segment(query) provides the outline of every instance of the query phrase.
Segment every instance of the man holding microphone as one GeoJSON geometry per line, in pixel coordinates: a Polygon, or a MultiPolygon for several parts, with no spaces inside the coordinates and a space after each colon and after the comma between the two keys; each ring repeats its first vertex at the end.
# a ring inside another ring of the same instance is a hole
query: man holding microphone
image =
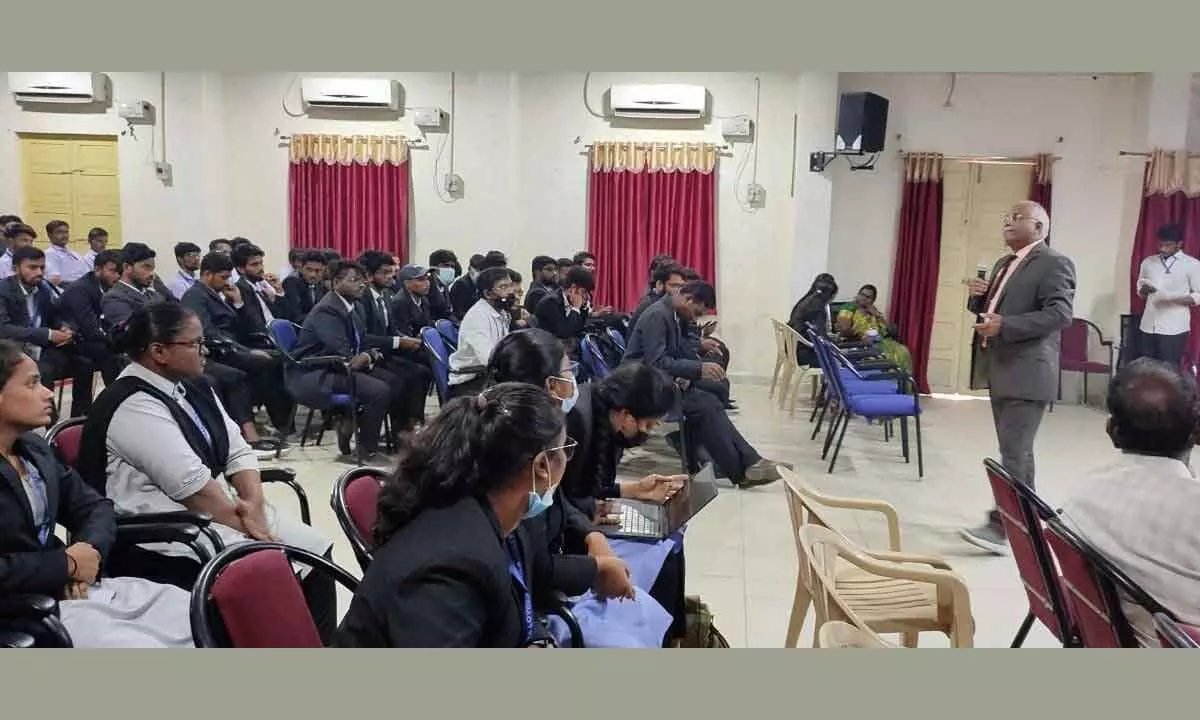
{"type": "MultiPolygon", "coordinates": [[[[1071,324],[1076,281],[1073,261],[1044,244],[1051,224],[1045,209],[1035,202],[1020,202],[1003,219],[1003,239],[1012,252],[996,262],[989,279],[970,279],[968,309],[977,316],[973,346],[972,388],[990,388],[990,398],[1002,463],[1018,481],[1033,487],[1035,471],[1033,448],[1036,434],[1047,405],[1054,400],[1057,388],[1061,330],[1071,324]]],[[[991,510],[986,525],[961,532],[965,540],[993,554],[1006,555],[1009,549],[997,509],[991,510]]]]}

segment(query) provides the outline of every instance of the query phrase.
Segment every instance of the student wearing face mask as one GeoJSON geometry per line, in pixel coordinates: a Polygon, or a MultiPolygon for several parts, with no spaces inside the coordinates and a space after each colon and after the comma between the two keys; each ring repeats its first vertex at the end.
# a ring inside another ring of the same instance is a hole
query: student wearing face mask
{"type": "Polygon", "coordinates": [[[462,273],[461,266],[455,253],[450,250],[442,249],[434,251],[430,254],[428,263],[430,280],[429,297],[430,312],[433,319],[450,319],[457,323],[460,317],[454,313],[448,293],[450,287],[462,273]]]}
{"type": "Polygon", "coordinates": [[[471,257],[468,272],[453,282],[448,291],[450,303],[455,314],[460,318],[464,318],[480,296],[481,290],[478,283],[478,279],[481,273],[490,268],[507,268],[507,257],[501,251],[490,251],[485,255],[475,255],[471,257]]]}
{"type": "Polygon", "coordinates": [[[486,380],[484,373],[494,348],[512,327],[512,314],[516,301],[512,276],[506,268],[494,267],[482,271],[476,280],[479,298],[464,315],[459,330],[459,344],[449,359],[450,372],[449,377],[451,396],[476,395],[485,386],[486,380]]]}
{"type": "Polygon", "coordinates": [[[550,645],[550,636],[537,611],[553,588],[546,547],[531,540],[521,521],[538,516],[553,504],[554,493],[576,443],[567,436],[559,401],[543,389],[520,383],[503,383],[476,395],[453,399],[423,431],[415,435],[394,474],[384,483],[379,500],[375,536],[377,549],[338,631],[340,647],[455,647],[512,648],[550,645]]]}

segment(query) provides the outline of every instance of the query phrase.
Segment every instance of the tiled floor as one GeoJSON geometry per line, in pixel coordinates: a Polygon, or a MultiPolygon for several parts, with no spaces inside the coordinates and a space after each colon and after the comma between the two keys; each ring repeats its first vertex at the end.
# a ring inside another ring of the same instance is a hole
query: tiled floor
{"type": "MultiPolygon", "coordinates": [[[[834,494],[887,499],[900,513],[905,551],[943,555],[968,582],[976,624],[975,644],[979,647],[1007,647],[1027,608],[1013,560],[982,555],[957,537],[960,527],[981,521],[991,501],[981,462],[983,457],[996,454],[989,404],[981,400],[924,399],[923,429],[926,475],[918,481],[916,463],[904,464],[897,439],[885,444],[880,428],[856,420],[850,427],[835,473],[826,475],[819,442],[809,440],[808,411],[799,409],[794,416],[775,408],[764,385],[740,384],[733,392],[742,410],[734,422],[764,456],[792,462],[802,477],[816,488],[834,494]]],[[[782,647],[784,640],[796,575],[796,556],[781,484],[746,491],[726,490],[691,523],[686,534],[688,591],[702,596],[714,611],[716,624],[735,647],[782,647]]],[[[1062,497],[1081,469],[1101,463],[1113,451],[1104,432],[1104,416],[1096,409],[1060,405],[1044,422],[1038,439],[1039,489],[1052,502],[1062,497]]],[[[294,448],[281,464],[293,467],[310,498],[315,525],[335,540],[335,559],[356,575],[360,572],[328,505],[334,479],[350,466],[335,461],[334,438],[328,434],[322,448],[294,448]]],[[[659,438],[622,469],[630,474],[651,468],[677,473],[678,463],[659,438]]],[[[856,541],[878,549],[886,546],[884,527],[850,517],[840,529],[856,541]]],[[[270,487],[269,496],[281,509],[295,508],[295,499],[286,488],[270,487]]],[[[1053,637],[1036,624],[1025,646],[1054,646],[1053,637]]],[[[926,633],[921,645],[945,645],[945,639],[926,633]]],[[[811,631],[801,637],[801,647],[811,646],[811,631]]]]}

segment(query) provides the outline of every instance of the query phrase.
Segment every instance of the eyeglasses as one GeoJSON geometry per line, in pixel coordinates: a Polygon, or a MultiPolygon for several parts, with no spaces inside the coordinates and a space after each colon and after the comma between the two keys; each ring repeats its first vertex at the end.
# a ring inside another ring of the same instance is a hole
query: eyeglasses
{"type": "Polygon", "coordinates": [[[1005,225],[1015,224],[1024,220],[1034,219],[1032,216],[1021,213],[1013,213],[1004,213],[1001,217],[1001,222],[1005,225]]]}
{"type": "Polygon", "coordinates": [[[556,447],[547,448],[545,452],[549,453],[560,450],[564,453],[566,461],[570,461],[573,457],[578,444],[576,440],[568,436],[564,444],[556,447]]]}
{"type": "Polygon", "coordinates": [[[202,337],[195,340],[185,341],[176,341],[161,343],[163,345],[188,347],[194,349],[198,349],[204,346],[206,339],[202,337]]]}

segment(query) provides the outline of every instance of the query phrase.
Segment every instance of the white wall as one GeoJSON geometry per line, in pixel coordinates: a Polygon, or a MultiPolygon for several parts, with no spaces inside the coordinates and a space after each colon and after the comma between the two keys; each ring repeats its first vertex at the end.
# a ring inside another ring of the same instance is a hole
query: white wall
{"type": "Polygon", "coordinates": [[[896,149],[954,154],[1027,156],[1039,152],[1053,152],[1063,158],[1055,165],[1051,232],[1053,244],[1076,262],[1079,281],[1075,315],[1096,320],[1111,334],[1116,330],[1117,317],[1127,305],[1128,254],[1136,218],[1143,163],[1116,155],[1121,149],[1143,149],[1144,123],[1138,100],[1144,92],[1135,76],[992,74],[959,74],[950,108],[945,107],[950,74],[843,74],[840,79],[841,92],[871,90],[889,98],[888,146],[875,171],[850,172],[842,161],[834,165],[833,224],[829,267],[846,293],[867,282],[876,284],[885,303],[889,299],[901,184],[901,166],[896,149]]]}

